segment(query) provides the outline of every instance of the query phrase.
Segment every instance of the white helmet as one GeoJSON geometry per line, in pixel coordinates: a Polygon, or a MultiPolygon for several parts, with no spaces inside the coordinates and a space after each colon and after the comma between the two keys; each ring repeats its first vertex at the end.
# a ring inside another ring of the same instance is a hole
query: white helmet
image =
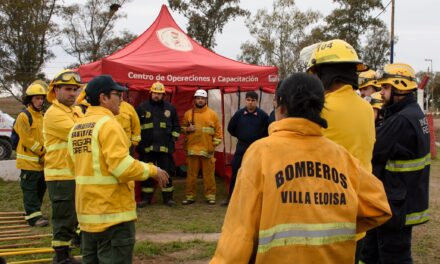
{"type": "Polygon", "coordinates": [[[208,96],[206,91],[201,89],[199,89],[195,92],[194,97],[202,97],[207,98],[208,96]]]}

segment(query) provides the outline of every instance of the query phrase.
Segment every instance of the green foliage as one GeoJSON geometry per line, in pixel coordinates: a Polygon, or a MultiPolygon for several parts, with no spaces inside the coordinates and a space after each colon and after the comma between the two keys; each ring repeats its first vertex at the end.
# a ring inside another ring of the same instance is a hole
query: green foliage
{"type": "Polygon", "coordinates": [[[294,0],[275,0],[271,12],[265,9],[258,10],[255,16],[247,20],[246,24],[251,34],[256,40],[255,42],[248,41],[241,45],[242,54],[237,59],[253,64],[268,65],[276,65],[279,70],[279,76],[282,78],[295,71],[299,71],[303,70],[305,65],[299,60],[299,56],[301,49],[310,44],[311,33],[307,33],[312,25],[317,22],[321,15],[317,12],[311,11],[302,12],[296,6],[294,0]]]}
{"type": "Polygon", "coordinates": [[[53,16],[57,11],[57,0],[1,0],[0,6],[0,91],[6,91],[18,99],[16,88],[21,92],[24,92],[28,85],[38,78],[45,77],[42,73],[42,68],[45,62],[54,56],[52,52],[49,48],[51,44],[54,44],[54,38],[57,32],[57,27],[51,20],[53,16]]]}
{"type": "Polygon", "coordinates": [[[187,31],[190,36],[196,40],[203,46],[209,49],[216,47],[215,36],[218,33],[222,33],[223,28],[230,19],[235,19],[236,17],[248,15],[248,11],[240,8],[239,5],[240,0],[168,0],[170,8],[177,11],[187,17],[189,21],[188,22],[187,31]]]}
{"type": "Polygon", "coordinates": [[[383,24],[380,19],[373,17],[372,11],[380,11],[383,7],[383,6],[380,0],[332,0],[340,6],[335,9],[324,19],[327,25],[323,29],[324,35],[328,38],[337,38],[345,40],[353,46],[356,51],[360,50],[361,46],[361,37],[368,28],[372,26],[379,26],[383,24]]]}
{"type": "Polygon", "coordinates": [[[64,45],[64,50],[69,54],[77,58],[77,63],[70,66],[77,66],[81,64],[92,62],[100,59],[105,56],[109,55],[132,41],[136,36],[124,30],[120,35],[116,35],[114,31],[114,26],[116,21],[126,15],[117,11],[122,5],[130,0],[119,1],[118,5],[114,4],[114,0],[89,0],[84,4],[74,4],[62,7],[62,16],[65,24],[62,31],[63,35],[67,41],[64,45]]]}
{"type": "Polygon", "coordinates": [[[385,64],[389,63],[390,52],[390,39],[389,32],[384,23],[380,23],[377,25],[370,26],[365,35],[366,40],[365,45],[361,48],[360,53],[363,60],[370,68],[376,70],[382,68],[385,64]]]}

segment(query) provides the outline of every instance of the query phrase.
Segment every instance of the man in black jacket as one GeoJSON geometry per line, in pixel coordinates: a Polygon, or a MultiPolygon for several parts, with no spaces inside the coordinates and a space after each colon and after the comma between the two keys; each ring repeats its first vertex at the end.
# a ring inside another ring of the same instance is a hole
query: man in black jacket
{"type": "MultiPolygon", "coordinates": [[[[180,127],[176,110],[174,106],[164,100],[165,88],[162,83],[156,82],[150,88],[150,99],[139,105],[136,110],[140,120],[141,128],[141,140],[138,146],[139,160],[146,162],[151,162],[165,170],[170,175],[169,182],[162,190],[163,202],[170,207],[175,205],[173,198],[173,190],[172,177],[175,173],[175,165],[172,154],[175,149],[175,143],[179,137],[180,127]]],[[[138,207],[144,207],[152,202],[154,190],[154,180],[148,179],[142,183],[142,189],[141,193],[142,201],[138,203],[138,207]]]]}
{"type": "Polygon", "coordinates": [[[428,211],[430,159],[430,138],[429,129],[426,117],[417,103],[414,91],[418,88],[415,77],[415,72],[411,66],[402,63],[388,64],[377,76],[382,88],[381,94],[384,101],[383,113],[384,117],[383,123],[377,127],[377,132],[372,161],[373,167],[373,172],[383,183],[393,215],[391,219],[382,226],[368,232],[362,253],[361,260],[365,263],[412,263],[411,246],[412,226],[428,222],[428,211]]]}
{"type": "Polygon", "coordinates": [[[255,141],[268,135],[269,116],[264,111],[257,107],[258,99],[258,94],[254,91],[250,91],[245,94],[246,106],[235,113],[228,124],[228,132],[238,140],[233,158],[231,162],[232,164],[232,175],[229,190],[229,197],[220,204],[224,206],[228,205],[230,198],[232,195],[235,185],[237,173],[241,165],[243,156],[248,147],[255,141]]]}

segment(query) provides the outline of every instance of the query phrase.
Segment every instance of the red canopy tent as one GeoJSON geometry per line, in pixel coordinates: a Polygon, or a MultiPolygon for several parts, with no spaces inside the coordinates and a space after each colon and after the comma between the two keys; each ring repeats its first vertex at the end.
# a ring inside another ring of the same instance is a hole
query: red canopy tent
{"type": "MultiPolygon", "coordinates": [[[[202,88],[208,90],[209,97],[208,104],[218,113],[221,118],[224,128],[233,114],[243,103],[244,99],[241,94],[243,91],[256,90],[260,91],[260,107],[268,111],[272,109],[272,96],[278,80],[277,67],[266,67],[246,64],[232,60],[217,54],[203,47],[186,35],[176,23],[165,5],[163,5],[159,15],[150,27],[142,34],[125,47],[111,55],[93,63],[80,66],[78,71],[85,82],[100,74],[110,74],[115,81],[129,88],[129,100],[133,105],[137,105],[148,97],[148,89],[154,82],[159,81],[165,85],[167,90],[167,98],[176,106],[180,120],[184,112],[192,107],[192,98],[196,89],[202,88]]],[[[217,148],[217,173],[224,175],[225,153],[233,153],[235,145],[225,129],[226,134],[224,143],[217,148]]],[[[185,161],[181,140],[176,147],[176,165],[182,165],[185,161]]]]}

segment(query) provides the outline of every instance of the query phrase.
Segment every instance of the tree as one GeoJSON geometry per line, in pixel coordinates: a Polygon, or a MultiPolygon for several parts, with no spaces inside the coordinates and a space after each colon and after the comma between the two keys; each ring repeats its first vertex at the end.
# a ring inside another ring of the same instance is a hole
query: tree
{"type": "Polygon", "coordinates": [[[373,26],[379,26],[383,24],[381,20],[373,16],[371,12],[384,9],[380,0],[332,0],[339,5],[339,8],[334,9],[325,19],[326,25],[320,29],[327,40],[336,38],[344,40],[351,44],[356,51],[361,50],[361,37],[367,29],[373,26]]]}
{"type": "Polygon", "coordinates": [[[116,5],[114,0],[88,0],[84,5],[76,4],[63,7],[62,12],[63,21],[66,21],[62,31],[64,36],[67,41],[63,48],[69,54],[77,58],[77,64],[71,66],[77,66],[81,64],[92,62],[100,59],[105,56],[109,55],[132,41],[136,36],[127,31],[123,31],[118,37],[114,31],[115,22],[126,15],[116,11],[123,5],[131,0],[121,0],[116,5]]]}
{"type": "Polygon", "coordinates": [[[386,25],[383,23],[378,25],[372,25],[368,30],[366,34],[366,40],[365,44],[361,49],[360,53],[363,60],[369,67],[376,70],[382,68],[385,64],[389,63],[390,52],[390,35],[386,25]]]}
{"type": "Polygon", "coordinates": [[[246,20],[246,25],[255,40],[254,42],[248,41],[241,45],[241,54],[237,59],[250,63],[262,65],[276,65],[279,70],[279,74],[280,78],[284,78],[291,72],[304,70],[304,64],[300,61],[299,56],[301,49],[310,44],[309,38],[312,33],[307,33],[308,29],[321,17],[320,13],[309,10],[305,12],[300,11],[296,6],[294,0],[275,0],[273,4],[271,13],[266,9],[262,9],[258,10],[255,16],[246,20]]]}
{"type": "Polygon", "coordinates": [[[241,16],[247,16],[249,12],[239,7],[240,0],[168,0],[170,8],[177,11],[185,16],[188,20],[188,24],[187,29],[188,35],[195,39],[203,46],[209,49],[213,49],[216,45],[215,36],[218,33],[222,33],[223,28],[229,20],[241,16]]]}
{"type": "Polygon", "coordinates": [[[18,89],[23,95],[25,90],[35,79],[45,77],[42,72],[42,68],[46,62],[54,56],[49,48],[51,44],[54,44],[54,37],[57,32],[57,28],[52,19],[57,9],[57,0],[2,0],[0,3],[0,90],[8,93],[20,100],[17,94],[18,89]]]}

